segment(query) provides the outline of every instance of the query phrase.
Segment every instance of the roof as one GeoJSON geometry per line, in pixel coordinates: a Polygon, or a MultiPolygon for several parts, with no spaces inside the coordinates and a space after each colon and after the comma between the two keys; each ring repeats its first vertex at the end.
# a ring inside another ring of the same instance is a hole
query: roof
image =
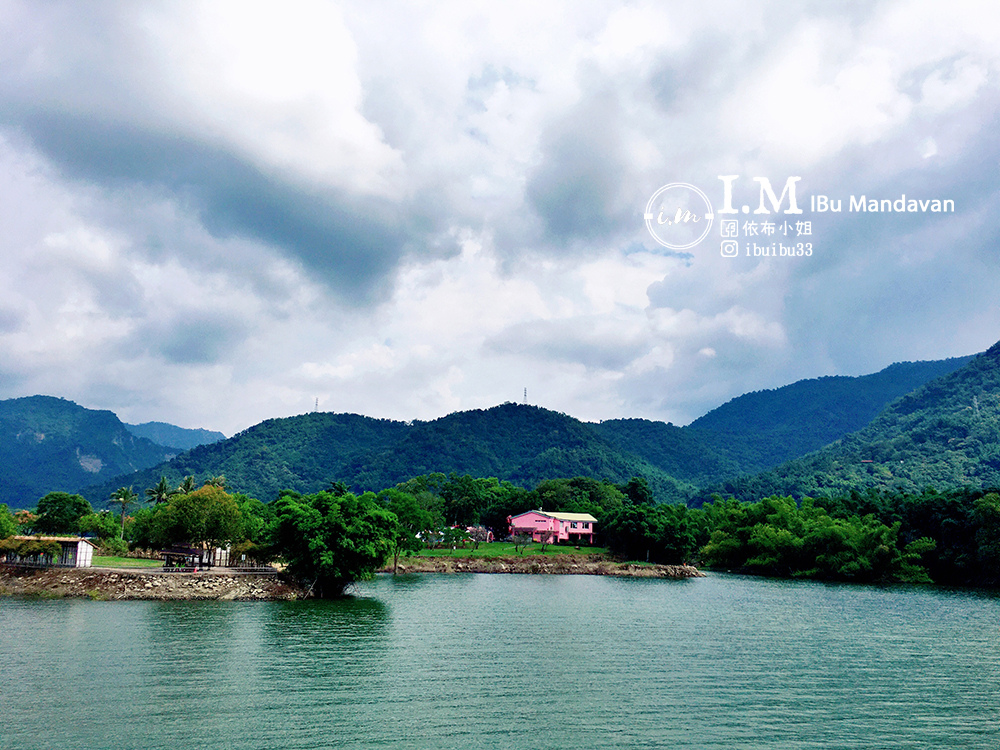
{"type": "Polygon", "coordinates": [[[592,522],[596,523],[597,519],[590,514],[586,513],[567,513],[547,512],[539,510],[532,510],[513,516],[512,520],[531,513],[539,514],[540,515],[562,521],[568,521],[572,522],[577,521],[592,522]]]}
{"type": "Polygon", "coordinates": [[[31,536],[19,535],[14,537],[15,539],[29,541],[28,540],[66,542],[75,543],[84,542],[95,548],[98,548],[90,541],[82,537],[64,536],[55,536],[33,535],[31,536]]]}

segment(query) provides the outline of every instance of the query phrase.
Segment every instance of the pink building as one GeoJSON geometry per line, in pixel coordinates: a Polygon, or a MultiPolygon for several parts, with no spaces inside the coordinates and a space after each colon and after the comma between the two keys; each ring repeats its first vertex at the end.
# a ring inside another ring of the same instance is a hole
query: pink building
{"type": "Polygon", "coordinates": [[[566,513],[544,512],[540,510],[533,510],[508,518],[511,536],[522,534],[530,534],[535,542],[546,540],[554,543],[563,542],[574,544],[584,543],[592,544],[597,520],[592,515],[584,513],[566,513]]]}

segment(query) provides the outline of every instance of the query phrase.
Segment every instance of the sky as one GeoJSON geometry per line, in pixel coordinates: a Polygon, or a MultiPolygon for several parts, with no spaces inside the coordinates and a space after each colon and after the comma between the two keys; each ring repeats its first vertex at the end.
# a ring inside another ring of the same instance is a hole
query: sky
{"type": "Polygon", "coordinates": [[[868,374],[898,361],[943,359],[982,351],[1000,339],[1000,137],[1000,14],[991,0],[847,2],[477,2],[28,2],[0,1],[0,399],[46,393],[114,412],[127,422],[162,421],[235,433],[263,420],[321,410],[413,421],[523,399],[589,421],[633,416],[684,424],[740,394],[819,376],[868,374]],[[849,209],[862,195],[919,209],[882,213],[849,209]],[[934,199],[953,201],[954,211],[930,211],[934,199]]]}

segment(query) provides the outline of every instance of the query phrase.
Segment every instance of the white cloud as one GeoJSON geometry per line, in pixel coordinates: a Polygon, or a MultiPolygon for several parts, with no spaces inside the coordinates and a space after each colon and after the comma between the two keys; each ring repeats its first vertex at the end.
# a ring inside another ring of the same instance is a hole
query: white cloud
{"type": "Polygon", "coordinates": [[[883,2],[861,12],[845,6],[726,2],[679,6],[656,3],[517,2],[505,5],[456,1],[431,4],[205,3],[93,7],[12,3],[0,26],[7,40],[0,69],[0,338],[0,397],[45,392],[116,410],[133,421],[156,419],[235,432],[262,418],[323,408],[411,420],[520,398],[526,385],[530,401],[591,419],[629,415],[685,421],[744,391],[822,374],[875,370],[896,359],[958,355],[992,344],[997,310],[993,182],[1000,18],[982,3],[883,2]],[[813,190],[845,196],[890,185],[900,192],[951,190],[963,207],[953,217],[816,216],[812,258],[722,258],[715,236],[684,257],[663,254],[642,226],[641,209],[656,187],[677,179],[717,185],[716,174],[738,174],[748,185],[752,175],[802,174],[813,190]]]}

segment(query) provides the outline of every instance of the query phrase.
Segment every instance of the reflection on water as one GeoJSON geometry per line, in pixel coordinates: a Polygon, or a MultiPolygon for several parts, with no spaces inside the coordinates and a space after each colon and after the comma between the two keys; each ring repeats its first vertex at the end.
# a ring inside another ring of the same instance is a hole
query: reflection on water
{"type": "Polygon", "coordinates": [[[6,660],[0,692],[0,749],[40,747],[417,748],[656,748],[1000,747],[1000,601],[992,595],[918,588],[871,588],[724,577],[685,581],[634,580],[577,576],[408,575],[358,585],[355,598],[334,602],[116,602],[0,600],[0,648],[6,660]]]}

